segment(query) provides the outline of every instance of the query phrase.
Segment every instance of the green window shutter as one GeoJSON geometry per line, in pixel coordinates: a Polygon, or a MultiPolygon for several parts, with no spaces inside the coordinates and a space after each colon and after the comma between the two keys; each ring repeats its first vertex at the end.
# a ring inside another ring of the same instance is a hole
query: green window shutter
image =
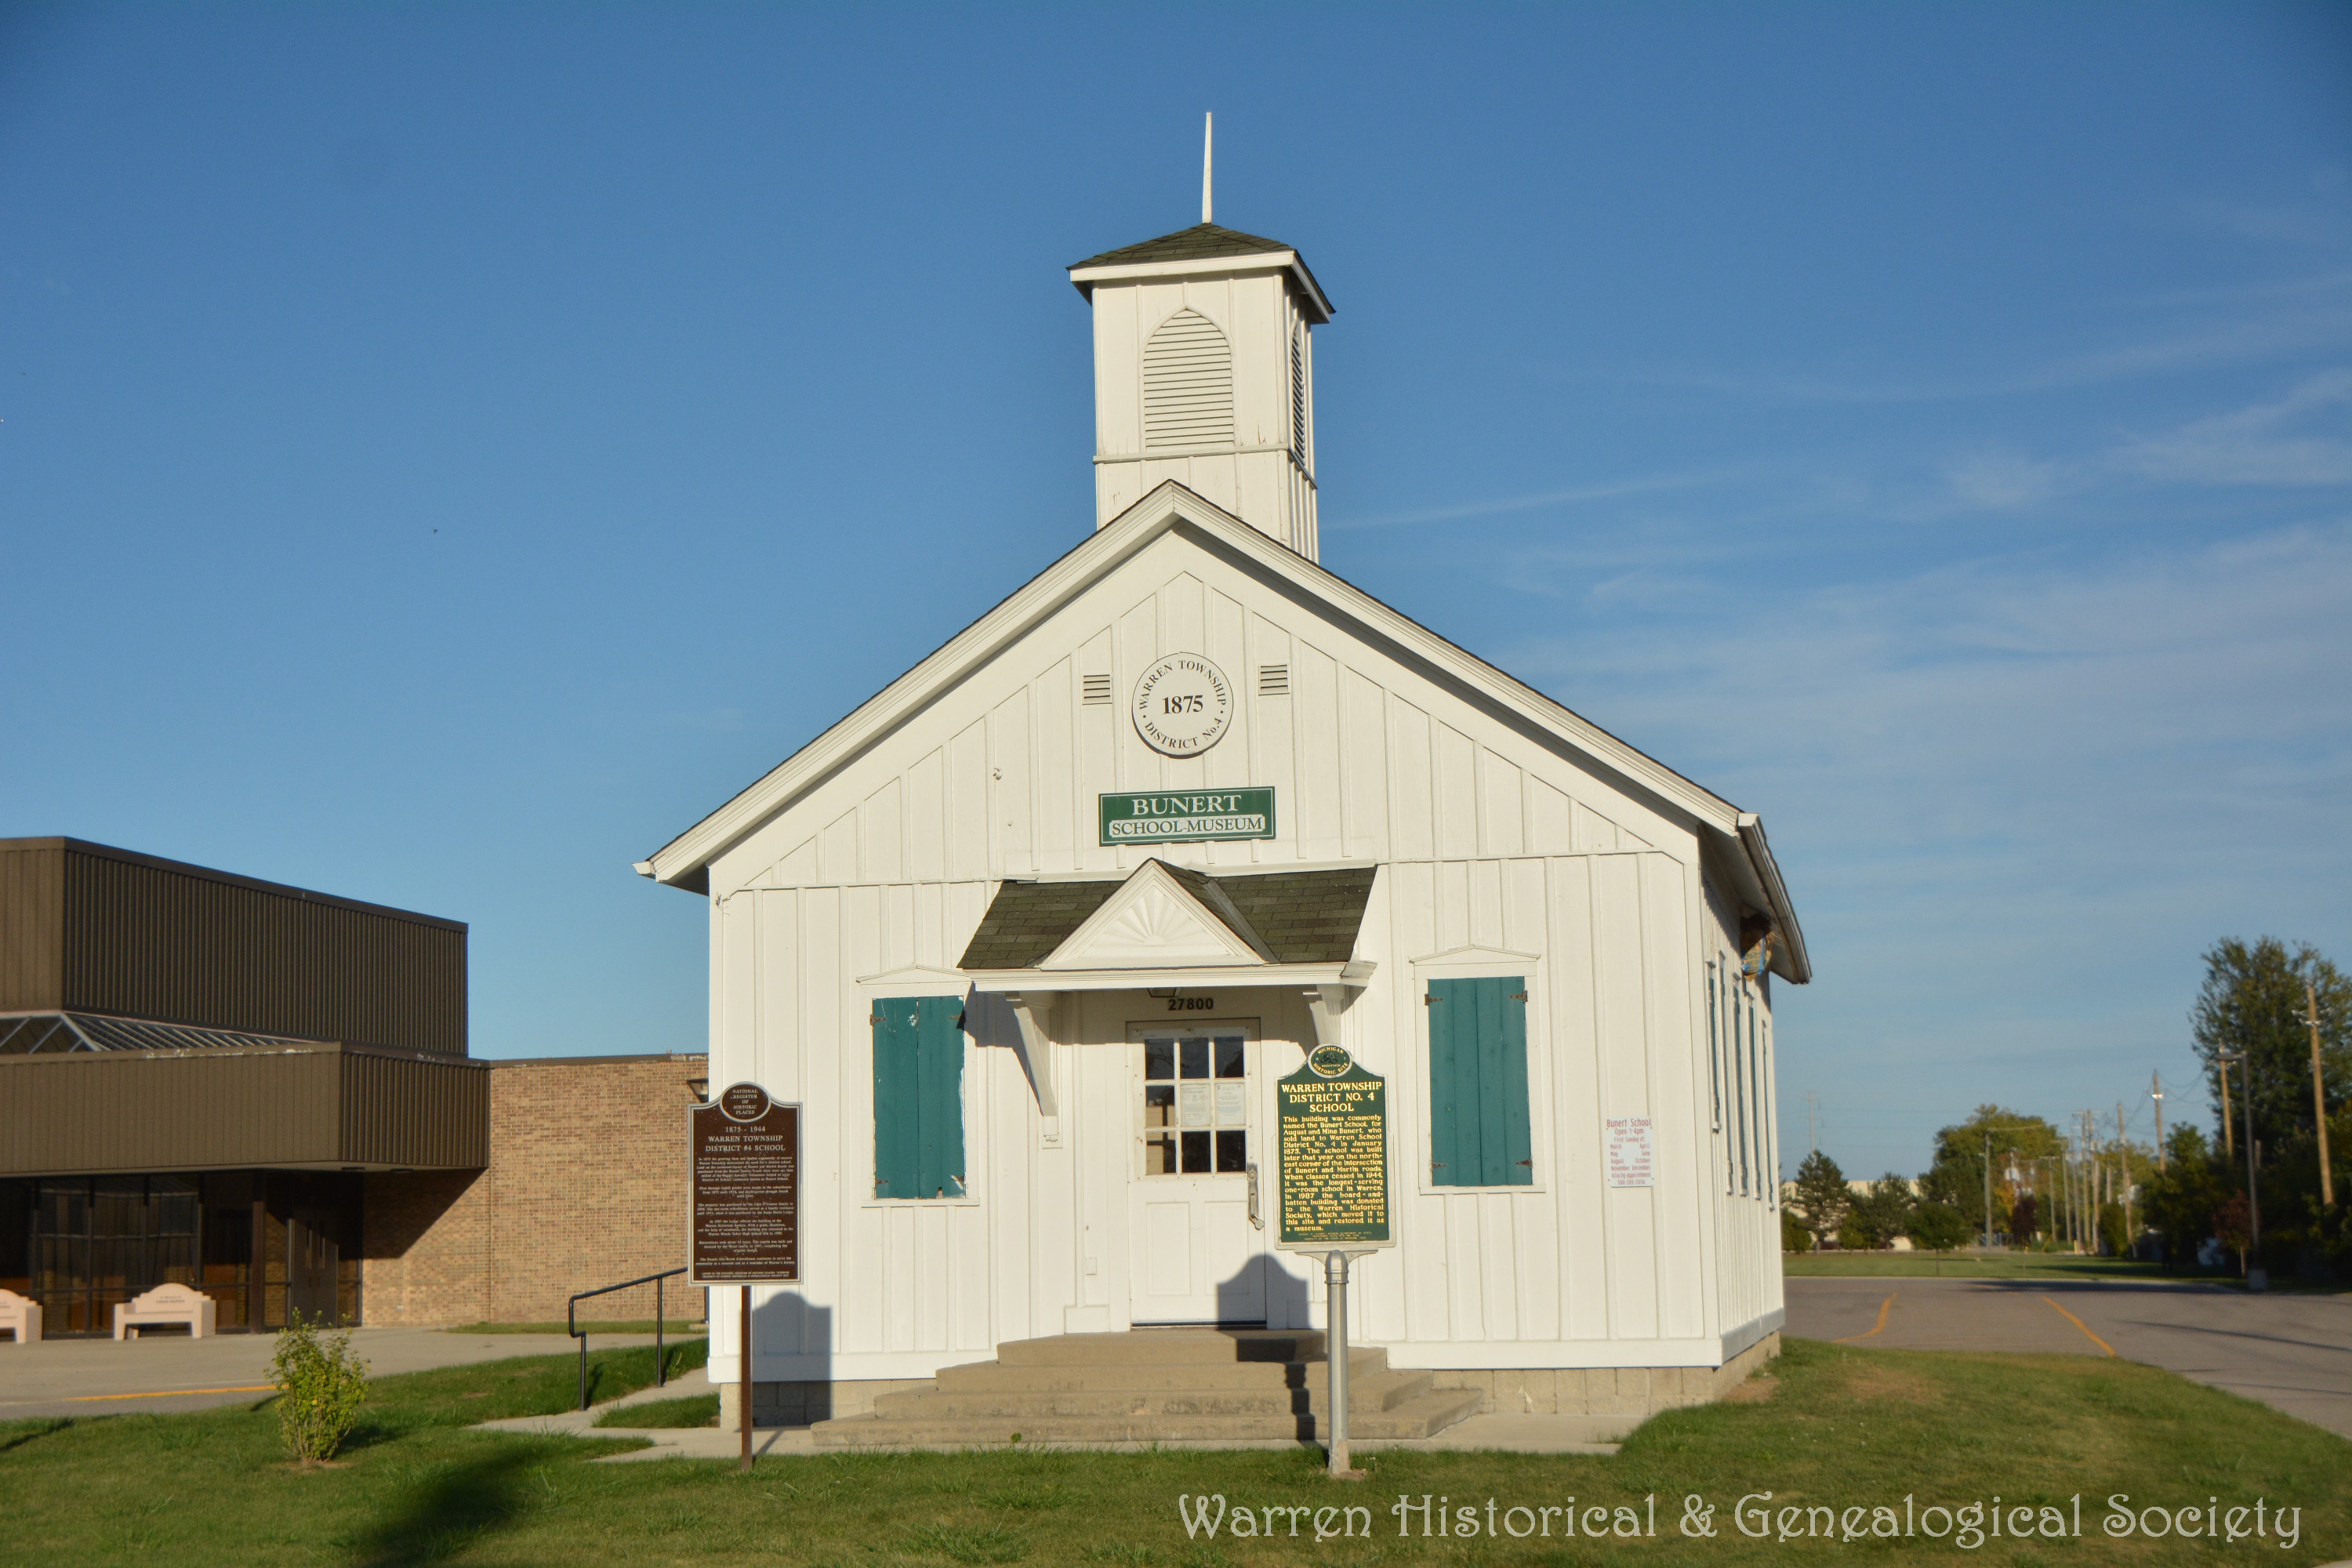
{"type": "Polygon", "coordinates": [[[878,1198],[961,1196],[964,1191],[964,1153],[961,1084],[963,1057],[960,997],[888,997],[875,1004],[873,1030],[875,1142],[874,1194],[878,1198]]]}
{"type": "Polygon", "coordinates": [[[1432,1184],[1463,1186],[1533,1184],[1526,1033],[1526,984],[1522,976],[1430,981],[1426,997],[1431,1045],[1432,1184]]]}

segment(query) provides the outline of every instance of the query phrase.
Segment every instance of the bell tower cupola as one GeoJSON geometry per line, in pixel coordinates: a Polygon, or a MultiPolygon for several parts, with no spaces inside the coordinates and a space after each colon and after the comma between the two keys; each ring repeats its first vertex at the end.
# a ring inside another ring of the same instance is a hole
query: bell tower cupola
{"type": "Polygon", "coordinates": [[[1318,557],[1311,329],[1328,322],[1334,310],[1295,247],[1214,225],[1205,152],[1202,224],[1090,258],[1067,269],[1093,310],[1097,426],[1095,464],[1098,529],[1162,482],[1173,479],[1310,560],[1318,557]]]}

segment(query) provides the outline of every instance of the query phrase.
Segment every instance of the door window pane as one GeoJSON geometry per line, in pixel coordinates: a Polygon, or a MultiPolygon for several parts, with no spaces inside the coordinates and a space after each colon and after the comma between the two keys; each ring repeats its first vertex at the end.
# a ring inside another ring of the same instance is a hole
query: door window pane
{"type": "Polygon", "coordinates": [[[1142,1138],[1146,1175],[1241,1173],[1248,1167],[1248,1063],[1245,1037],[1202,1035],[1148,1037],[1143,1040],[1142,1138]]]}

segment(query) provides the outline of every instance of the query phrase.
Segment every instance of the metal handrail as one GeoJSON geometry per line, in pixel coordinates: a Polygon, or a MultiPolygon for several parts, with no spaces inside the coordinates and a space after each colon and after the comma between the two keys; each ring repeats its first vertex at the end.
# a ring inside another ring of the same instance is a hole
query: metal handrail
{"type": "Polygon", "coordinates": [[[579,1341],[579,1373],[580,1410],[588,1410],[587,1332],[577,1326],[576,1305],[581,1300],[650,1283],[656,1285],[656,1386],[666,1386],[666,1350],[664,1341],[665,1321],[663,1280],[689,1271],[682,1267],[657,1274],[573,1294],[567,1302],[567,1333],[579,1341]]]}

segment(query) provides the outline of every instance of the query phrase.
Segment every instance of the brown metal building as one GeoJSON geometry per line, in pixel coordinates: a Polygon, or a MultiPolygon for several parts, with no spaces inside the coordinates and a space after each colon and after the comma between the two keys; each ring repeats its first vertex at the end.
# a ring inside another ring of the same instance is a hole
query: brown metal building
{"type": "Polygon", "coordinates": [[[280,1327],[293,1310],[353,1323],[362,1319],[362,1232],[370,1192],[395,1195],[403,1173],[424,1184],[489,1164],[489,1069],[467,1057],[467,927],[462,923],[299,889],[67,838],[0,839],[0,1286],[42,1301],[49,1333],[107,1333],[114,1304],[163,1281],[187,1282],[215,1299],[222,1330],[280,1327]]]}

